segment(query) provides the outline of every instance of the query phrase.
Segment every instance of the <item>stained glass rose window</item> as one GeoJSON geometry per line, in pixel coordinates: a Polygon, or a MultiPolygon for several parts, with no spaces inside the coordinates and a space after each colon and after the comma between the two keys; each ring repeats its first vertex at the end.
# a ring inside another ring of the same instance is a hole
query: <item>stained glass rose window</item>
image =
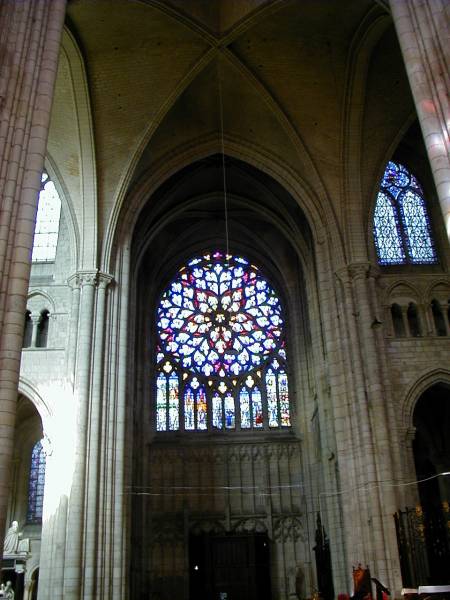
{"type": "Polygon", "coordinates": [[[195,430],[278,427],[290,425],[283,315],[280,301],[274,290],[258,269],[243,257],[227,255],[217,251],[192,260],[179,271],[162,295],[157,310],[157,329],[158,337],[156,395],[156,430],[195,430]]]}

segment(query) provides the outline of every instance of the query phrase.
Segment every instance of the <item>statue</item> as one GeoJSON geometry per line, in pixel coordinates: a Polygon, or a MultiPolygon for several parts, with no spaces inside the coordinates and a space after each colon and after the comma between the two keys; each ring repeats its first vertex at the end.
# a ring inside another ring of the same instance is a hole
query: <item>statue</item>
{"type": "Polygon", "coordinates": [[[5,536],[4,542],[3,555],[8,555],[15,554],[17,551],[19,542],[19,538],[21,535],[18,530],[18,521],[13,521],[5,536]]]}
{"type": "Polygon", "coordinates": [[[3,597],[7,600],[14,600],[15,595],[14,590],[13,590],[11,581],[6,581],[6,585],[3,589],[3,597]]]}

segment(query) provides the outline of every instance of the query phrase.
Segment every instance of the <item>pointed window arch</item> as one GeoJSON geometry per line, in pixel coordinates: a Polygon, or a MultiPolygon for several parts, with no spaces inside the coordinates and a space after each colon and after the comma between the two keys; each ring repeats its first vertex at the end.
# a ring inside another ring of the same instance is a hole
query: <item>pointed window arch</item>
{"type": "Polygon", "coordinates": [[[41,180],[41,190],[39,196],[33,245],[32,262],[51,262],[55,260],[58,239],[61,208],[61,200],[53,182],[49,177],[47,172],[44,170],[41,180]]]}
{"type": "Polygon", "coordinates": [[[375,243],[379,264],[384,265],[417,264],[435,264],[437,260],[427,208],[422,189],[417,180],[403,165],[390,161],[387,165],[380,188],[375,207],[373,227],[375,243]]]}
{"type": "Polygon", "coordinates": [[[43,506],[45,479],[46,456],[41,439],[32,448],[31,460],[29,476],[27,523],[42,523],[43,506]]]}
{"type": "Polygon", "coordinates": [[[228,255],[218,251],[193,259],[180,269],[175,277],[163,293],[157,308],[156,322],[158,339],[154,383],[156,402],[155,418],[157,431],[209,431],[258,430],[290,427],[291,423],[284,328],[285,324],[280,301],[274,290],[256,267],[243,257],[228,255]]]}

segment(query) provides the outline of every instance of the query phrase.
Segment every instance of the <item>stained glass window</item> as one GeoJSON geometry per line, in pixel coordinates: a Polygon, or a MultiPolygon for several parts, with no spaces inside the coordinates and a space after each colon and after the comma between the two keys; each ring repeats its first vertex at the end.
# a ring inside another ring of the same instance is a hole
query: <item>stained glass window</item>
{"type": "Polygon", "coordinates": [[[41,181],[41,191],[39,195],[33,246],[32,259],[33,262],[50,262],[55,260],[59,229],[61,206],[61,201],[54,184],[50,179],[47,173],[44,171],[41,181]]]}
{"type": "Polygon", "coordinates": [[[42,517],[44,493],[46,457],[43,447],[42,442],[38,441],[33,448],[31,458],[31,463],[29,475],[28,500],[27,523],[42,523],[42,517]]]}
{"type": "Polygon", "coordinates": [[[379,264],[385,265],[406,264],[433,264],[437,262],[437,258],[431,233],[431,229],[422,189],[416,178],[402,165],[390,161],[387,165],[380,188],[376,203],[374,217],[374,236],[379,264]]]}
{"type": "Polygon", "coordinates": [[[157,336],[155,388],[156,401],[155,418],[157,431],[183,430],[188,431],[219,431],[291,427],[283,315],[280,301],[274,290],[256,267],[243,257],[228,255],[217,251],[194,259],[180,269],[161,297],[157,310],[157,336]]]}

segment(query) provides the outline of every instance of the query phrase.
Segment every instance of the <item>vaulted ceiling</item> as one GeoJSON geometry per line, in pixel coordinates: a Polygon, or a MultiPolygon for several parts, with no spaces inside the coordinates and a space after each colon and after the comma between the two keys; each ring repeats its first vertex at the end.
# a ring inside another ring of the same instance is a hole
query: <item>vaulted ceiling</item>
{"type": "MultiPolygon", "coordinates": [[[[68,7],[67,25],[79,47],[83,58],[92,113],[94,147],[97,172],[100,234],[105,228],[112,207],[128,189],[185,148],[194,148],[206,140],[216,140],[218,152],[223,141],[225,152],[231,144],[239,144],[269,157],[299,176],[343,221],[349,180],[358,172],[355,188],[361,202],[370,203],[381,166],[411,118],[413,106],[391,18],[381,2],[373,0],[140,0],[72,0],[68,7]]],[[[68,151],[75,134],[70,132],[77,111],[65,90],[75,85],[62,56],[49,149],[56,153],[63,129],[67,144],[61,172],[75,172],[76,150],[68,151]]]]}

